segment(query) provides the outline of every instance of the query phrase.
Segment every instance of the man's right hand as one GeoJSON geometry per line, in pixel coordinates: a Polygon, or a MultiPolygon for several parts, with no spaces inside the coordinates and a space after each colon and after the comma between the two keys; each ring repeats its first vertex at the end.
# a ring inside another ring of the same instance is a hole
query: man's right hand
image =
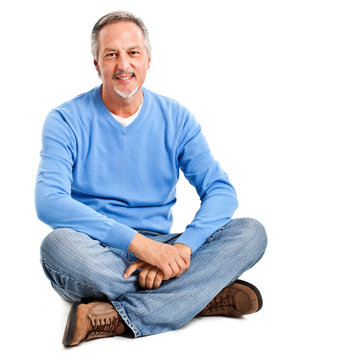
{"type": "Polygon", "coordinates": [[[152,265],[148,264],[141,260],[133,261],[122,276],[126,279],[129,278],[134,271],[141,269],[139,276],[139,284],[142,288],[153,289],[157,289],[161,285],[164,276],[161,270],[156,267],[152,265]]]}
{"type": "Polygon", "coordinates": [[[154,266],[161,270],[163,274],[163,281],[180,275],[189,268],[190,264],[189,256],[185,256],[184,252],[180,251],[174,246],[158,242],[148,238],[138,233],[137,233],[132,240],[129,247],[129,251],[133,252],[135,256],[142,260],[146,263],[154,266]]]}

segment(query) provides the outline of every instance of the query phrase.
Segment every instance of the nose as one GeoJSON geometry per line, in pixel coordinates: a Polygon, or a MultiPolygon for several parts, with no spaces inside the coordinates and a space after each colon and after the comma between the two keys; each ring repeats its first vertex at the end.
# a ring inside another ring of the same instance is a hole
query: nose
{"type": "Polygon", "coordinates": [[[129,60],[127,54],[122,53],[118,55],[117,67],[118,71],[127,71],[129,69],[130,65],[129,60]]]}

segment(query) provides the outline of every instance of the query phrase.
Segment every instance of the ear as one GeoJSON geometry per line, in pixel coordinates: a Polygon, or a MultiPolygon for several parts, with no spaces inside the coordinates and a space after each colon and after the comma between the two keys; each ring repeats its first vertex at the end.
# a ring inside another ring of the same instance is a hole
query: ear
{"type": "Polygon", "coordinates": [[[150,67],[151,61],[151,57],[148,57],[148,62],[147,69],[151,68],[150,67]]]}
{"type": "Polygon", "coordinates": [[[93,62],[96,69],[98,73],[99,74],[100,74],[100,70],[97,60],[94,59],[93,62]]]}

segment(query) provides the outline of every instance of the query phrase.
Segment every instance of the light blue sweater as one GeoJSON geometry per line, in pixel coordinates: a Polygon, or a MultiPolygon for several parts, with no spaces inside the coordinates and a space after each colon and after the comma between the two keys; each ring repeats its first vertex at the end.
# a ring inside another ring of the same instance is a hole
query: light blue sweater
{"type": "Polygon", "coordinates": [[[143,88],[144,99],[140,113],[134,122],[125,128],[115,120],[102,101],[100,86],[69,101],[50,112],[44,124],[41,157],[37,178],[35,196],[36,209],[39,218],[53,228],[69,228],[86,234],[107,245],[126,250],[138,228],[164,233],[169,233],[172,223],[171,207],[176,203],[176,187],[180,168],[188,180],[196,189],[201,201],[201,206],[194,219],[177,241],[187,245],[195,252],[211,234],[230,220],[237,206],[236,194],[225,173],[214,159],[198,124],[186,109],[174,101],[143,88]]]}

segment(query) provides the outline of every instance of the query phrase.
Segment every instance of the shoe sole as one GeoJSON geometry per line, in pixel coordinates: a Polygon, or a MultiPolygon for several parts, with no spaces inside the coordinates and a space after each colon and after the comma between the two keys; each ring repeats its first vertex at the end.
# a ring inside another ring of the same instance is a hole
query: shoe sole
{"type": "Polygon", "coordinates": [[[71,344],[74,334],[76,326],[77,316],[77,312],[78,306],[81,304],[78,302],[74,302],[70,310],[70,311],[64,333],[62,342],[64,346],[71,346],[71,344]]]}
{"type": "Polygon", "coordinates": [[[256,294],[258,301],[258,309],[255,311],[257,312],[262,308],[263,304],[263,300],[260,292],[254,285],[243,280],[238,280],[240,279],[236,280],[235,279],[235,283],[237,283],[248,287],[256,294]]]}

